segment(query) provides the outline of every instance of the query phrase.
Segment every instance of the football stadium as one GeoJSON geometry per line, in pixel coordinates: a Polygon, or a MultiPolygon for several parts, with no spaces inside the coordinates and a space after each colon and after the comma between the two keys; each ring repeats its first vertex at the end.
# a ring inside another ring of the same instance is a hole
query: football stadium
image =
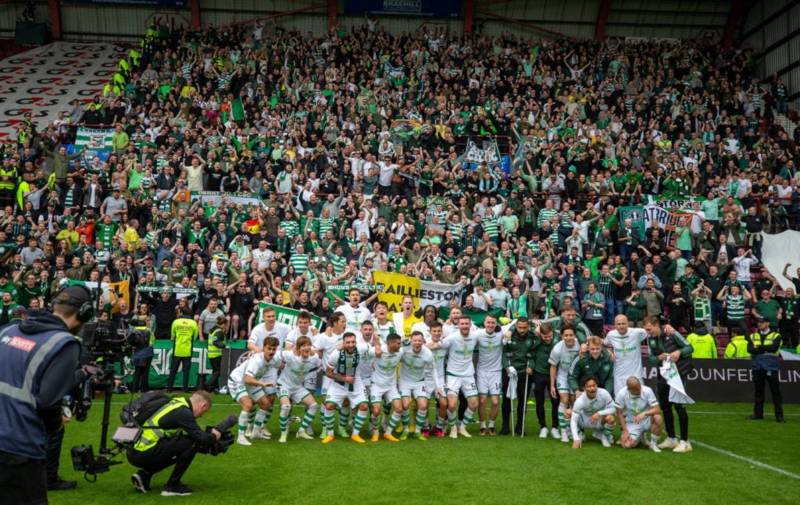
{"type": "Polygon", "coordinates": [[[692,504],[797,503],[800,483],[800,6],[799,0],[0,0],[0,504],[18,505],[326,503],[341,499],[362,504],[692,504]]]}

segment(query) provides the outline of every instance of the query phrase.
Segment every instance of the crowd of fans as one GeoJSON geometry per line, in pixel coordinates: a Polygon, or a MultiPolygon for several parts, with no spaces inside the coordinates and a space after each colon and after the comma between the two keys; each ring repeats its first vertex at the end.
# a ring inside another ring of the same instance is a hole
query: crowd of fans
{"type": "Polygon", "coordinates": [[[571,41],[538,42],[515,37],[463,36],[431,30],[396,37],[371,20],[363,26],[322,35],[303,34],[261,24],[195,31],[152,26],[102,95],[65,113],[53,124],[22,123],[17,141],[2,146],[0,245],[1,324],[13,317],[17,308],[44,308],[65,278],[87,281],[129,280],[131,306],[108,316],[123,322],[135,314],[164,339],[178,314],[191,314],[212,324],[220,311],[231,316],[231,338],[247,338],[259,300],[301,309],[326,318],[340,302],[326,286],[362,285],[368,297],[372,271],[383,270],[467,286],[461,306],[473,310],[499,310],[510,318],[545,319],[572,305],[596,335],[620,313],[634,322],[660,315],[676,328],[691,331],[698,323],[743,335],[753,316],[762,316],[781,329],[786,346],[797,346],[799,281],[791,267],[783,272],[797,287],[783,291],[760,263],[762,233],[799,228],[798,142],[773,121],[775,109],[786,111],[786,88],[780,81],[761,86],[748,51],[723,51],[709,38],[679,42],[571,41]],[[620,218],[618,207],[664,200],[678,201],[693,218],[670,233],[653,225],[642,238],[632,221],[620,218]],[[78,123],[113,126],[113,152],[106,162],[66,151],[78,123]],[[511,163],[469,162],[464,156],[467,143],[495,139],[511,163]],[[198,192],[251,194],[259,204],[228,198],[212,205],[191,197],[198,192]]]}

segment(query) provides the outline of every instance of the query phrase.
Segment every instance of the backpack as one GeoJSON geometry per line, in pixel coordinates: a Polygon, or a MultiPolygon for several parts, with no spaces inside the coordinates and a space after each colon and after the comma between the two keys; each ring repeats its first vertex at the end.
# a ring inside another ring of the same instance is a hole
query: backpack
{"type": "Polygon", "coordinates": [[[125,426],[132,427],[142,427],[144,423],[162,407],[168,403],[172,398],[163,392],[157,391],[150,391],[133,400],[123,407],[120,413],[120,419],[125,426]]]}

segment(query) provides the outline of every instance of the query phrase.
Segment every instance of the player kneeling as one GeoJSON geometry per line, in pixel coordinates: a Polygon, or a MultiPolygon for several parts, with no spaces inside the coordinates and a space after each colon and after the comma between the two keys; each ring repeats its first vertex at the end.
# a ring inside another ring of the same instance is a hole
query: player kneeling
{"type": "Polygon", "coordinates": [[[321,360],[313,351],[310,338],[300,335],[291,351],[281,351],[280,357],[284,365],[281,375],[278,381],[280,396],[280,427],[281,433],[279,442],[283,444],[287,441],[292,404],[303,404],[307,407],[296,435],[297,438],[309,440],[314,438],[307,433],[308,427],[315,417],[318,410],[318,405],[305,383],[308,375],[313,373],[321,367],[321,360]]]}
{"type": "Polygon", "coordinates": [[[627,386],[616,394],[615,403],[618,418],[622,428],[621,438],[620,442],[623,448],[635,448],[646,432],[650,432],[650,437],[647,443],[648,447],[655,452],[662,452],[656,445],[663,426],[663,420],[657,398],[652,389],[645,385],[642,385],[640,379],[635,376],[627,378],[627,386]]]}
{"type": "Polygon", "coordinates": [[[264,341],[262,351],[253,353],[248,359],[231,372],[228,382],[228,389],[231,396],[241,407],[238,423],[239,430],[237,444],[248,446],[252,443],[246,438],[269,439],[270,435],[263,427],[266,423],[271,413],[275,394],[275,384],[270,383],[265,380],[273,371],[277,371],[281,362],[276,353],[279,342],[276,337],[267,337],[264,341]],[[251,433],[249,426],[251,420],[255,422],[251,433]],[[254,412],[256,404],[259,408],[258,413],[254,412]]]}
{"type": "Polygon", "coordinates": [[[582,447],[583,429],[592,429],[594,437],[599,439],[604,447],[611,447],[613,443],[613,436],[612,431],[615,424],[615,406],[610,394],[605,389],[599,388],[597,380],[593,377],[587,377],[583,383],[583,394],[576,400],[572,409],[567,411],[566,416],[570,421],[573,440],[572,448],[577,449],[582,447]]]}

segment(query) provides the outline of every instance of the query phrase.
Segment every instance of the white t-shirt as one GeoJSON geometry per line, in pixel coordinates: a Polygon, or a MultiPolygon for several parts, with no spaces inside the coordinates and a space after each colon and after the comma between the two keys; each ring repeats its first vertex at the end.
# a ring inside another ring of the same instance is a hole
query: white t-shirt
{"type": "Polygon", "coordinates": [[[474,368],[472,358],[474,349],[478,341],[477,335],[479,331],[471,331],[467,336],[463,336],[459,330],[454,333],[451,333],[442,340],[442,348],[447,350],[447,374],[462,377],[474,377],[474,368]]]}
{"type": "Polygon", "coordinates": [[[381,387],[389,387],[396,384],[397,378],[397,369],[405,350],[401,347],[398,352],[388,352],[386,345],[382,345],[382,352],[380,357],[376,356],[374,348],[370,348],[368,353],[372,361],[373,367],[373,372],[371,376],[372,384],[381,387]]]}
{"type": "Polygon", "coordinates": [[[627,379],[632,376],[643,378],[643,370],[641,352],[641,343],[646,340],[647,334],[645,330],[640,328],[628,328],[627,334],[622,335],[616,330],[611,330],[606,336],[604,340],[604,345],[611,346],[615,355],[614,366],[614,391],[620,391],[625,387],[627,379]]]}
{"type": "Polygon", "coordinates": [[[440,387],[442,378],[439,374],[436,365],[436,361],[433,352],[428,348],[423,346],[419,353],[415,353],[411,348],[406,349],[403,353],[401,360],[400,374],[399,381],[402,386],[406,385],[411,386],[418,383],[432,380],[436,388],[440,387]]]}
{"type": "Polygon", "coordinates": [[[238,384],[244,384],[244,376],[250,376],[257,380],[261,380],[270,375],[273,370],[277,370],[281,362],[279,353],[276,353],[270,361],[266,361],[263,352],[259,352],[253,354],[244,362],[234,369],[230,376],[230,380],[238,384]]]}
{"type": "Polygon", "coordinates": [[[392,181],[392,177],[397,166],[397,165],[390,163],[386,163],[382,161],[379,163],[380,171],[379,175],[378,180],[379,185],[385,187],[391,186],[392,181]]]}
{"type": "Polygon", "coordinates": [[[279,349],[283,349],[286,337],[292,328],[287,324],[276,321],[272,329],[267,329],[265,323],[258,324],[252,331],[248,340],[248,344],[254,344],[259,349],[263,347],[264,340],[268,337],[276,337],[279,341],[279,349]]]}
{"type": "Polygon", "coordinates": [[[632,423],[635,416],[652,408],[659,405],[656,395],[650,387],[642,384],[640,395],[636,396],[632,395],[626,386],[615,394],[615,407],[622,409],[626,423],[632,423]]]}
{"type": "Polygon", "coordinates": [[[758,260],[752,257],[746,256],[742,257],[738,256],[734,258],[733,257],[733,261],[738,281],[743,282],[750,282],[751,278],[750,270],[751,266],[757,264],[758,260]]]}
{"type": "Polygon", "coordinates": [[[280,351],[280,356],[284,366],[278,382],[281,387],[290,388],[297,388],[304,387],[304,379],[308,374],[321,367],[321,360],[317,355],[313,354],[306,358],[300,356],[291,351],[280,351]]]}
{"type": "Polygon", "coordinates": [[[371,318],[371,314],[365,303],[361,302],[358,306],[354,308],[348,303],[338,306],[335,310],[335,312],[340,312],[346,317],[348,331],[359,331],[361,323],[371,318]]]}

